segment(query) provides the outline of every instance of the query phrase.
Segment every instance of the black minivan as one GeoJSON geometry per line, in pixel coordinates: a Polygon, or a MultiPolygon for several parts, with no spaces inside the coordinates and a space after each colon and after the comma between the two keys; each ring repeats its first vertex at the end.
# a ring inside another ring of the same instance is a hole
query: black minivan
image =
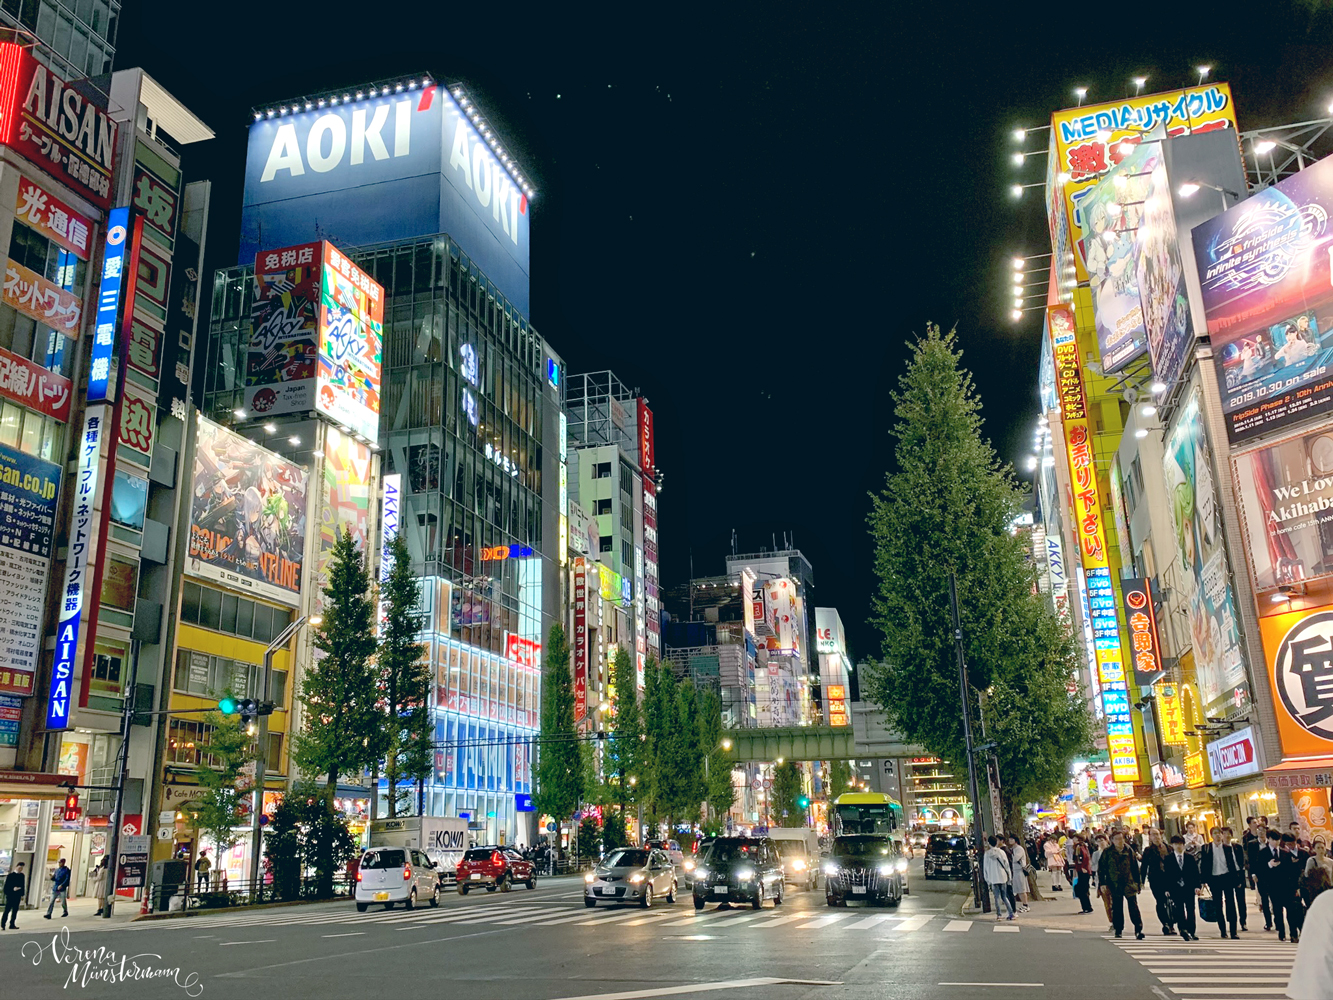
{"type": "Polygon", "coordinates": [[[925,850],[924,867],[924,878],[929,879],[944,878],[967,879],[972,878],[972,859],[968,839],[964,834],[934,833],[929,836],[925,850]]]}
{"type": "Polygon", "coordinates": [[[766,898],[771,898],[775,906],[782,905],[784,889],[784,871],[781,857],[772,841],[766,837],[721,837],[714,840],[705,852],[698,857],[693,876],[693,899],[695,910],[701,910],[709,902],[747,902],[758,910],[766,898]]]}

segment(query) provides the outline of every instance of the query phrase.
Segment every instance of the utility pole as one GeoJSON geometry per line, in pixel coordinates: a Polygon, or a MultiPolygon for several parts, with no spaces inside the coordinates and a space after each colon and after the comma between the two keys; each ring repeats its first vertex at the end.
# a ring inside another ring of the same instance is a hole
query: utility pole
{"type": "MultiPolygon", "coordinates": [[[[110,919],[116,895],[119,861],[120,832],[124,821],[124,793],[127,780],[129,743],[135,715],[137,669],[141,643],[138,639],[131,639],[130,672],[123,705],[122,740],[118,756],[115,806],[113,810],[107,857],[111,860],[107,871],[106,904],[103,908],[104,918],[110,919]]],[[[146,894],[148,890],[146,883],[142,889],[146,894]]],[[[146,822],[141,831],[146,829],[146,822]]]]}
{"type": "Polygon", "coordinates": [[[982,861],[984,856],[980,805],[972,736],[968,694],[969,688],[967,677],[957,591],[956,572],[950,570],[950,599],[957,661],[959,671],[963,726],[968,771],[970,796],[973,812],[973,825],[976,844],[972,875],[975,903],[986,913],[989,908],[988,901],[981,888],[982,861]]]}

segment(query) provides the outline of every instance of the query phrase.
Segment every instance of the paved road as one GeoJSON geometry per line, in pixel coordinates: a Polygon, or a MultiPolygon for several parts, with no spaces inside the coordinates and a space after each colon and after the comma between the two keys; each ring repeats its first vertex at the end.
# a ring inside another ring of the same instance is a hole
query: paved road
{"type": "Polygon", "coordinates": [[[546,879],[533,891],[446,897],[438,909],[356,912],[349,902],[162,921],[122,923],[60,935],[60,924],[27,917],[22,932],[0,936],[0,993],[25,999],[71,995],[65,985],[82,949],[108,949],[95,955],[94,968],[117,967],[121,955],[138,955],[141,967],[181,969],[176,977],[110,984],[94,980],[79,992],[89,996],[149,998],[282,996],[297,999],[418,995],[463,1000],[620,1000],[682,996],[742,1000],[931,1000],[1042,995],[1090,1000],[1218,1000],[1282,996],[1293,950],[1265,936],[1238,942],[1108,941],[1101,928],[1070,930],[961,918],[962,886],[922,881],[917,863],[912,893],[898,909],[827,908],[820,893],[793,892],[781,908],[709,908],[697,915],[685,897],[674,906],[583,908],[581,882],[546,879]]]}

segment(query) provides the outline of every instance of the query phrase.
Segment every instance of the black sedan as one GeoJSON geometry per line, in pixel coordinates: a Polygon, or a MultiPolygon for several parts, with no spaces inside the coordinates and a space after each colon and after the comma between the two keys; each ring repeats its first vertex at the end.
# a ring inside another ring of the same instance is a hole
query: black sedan
{"type": "Polygon", "coordinates": [[[972,854],[967,837],[960,834],[935,833],[930,836],[926,846],[924,862],[924,877],[929,880],[941,878],[968,879],[972,877],[972,854]]]}
{"type": "Polygon", "coordinates": [[[863,900],[869,904],[897,906],[901,902],[905,889],[907,862],[890,839],[880,835],[839,836],[834,840],[824,867],[827,906],[845,906],[849,900],[863,900]]]}

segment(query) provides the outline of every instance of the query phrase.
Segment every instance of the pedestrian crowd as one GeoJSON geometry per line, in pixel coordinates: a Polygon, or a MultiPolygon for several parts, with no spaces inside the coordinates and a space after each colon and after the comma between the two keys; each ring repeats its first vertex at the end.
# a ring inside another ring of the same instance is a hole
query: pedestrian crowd
{"type": "Polygon", "coordinates": [[[1145,938],[1144,921],[1138,898],[1146,887],[1153,897],[1153,910],[1163,935],[1198,941],[1197,922],[1215,923],[1222,938],[1237,939],[1248,927],[1247,888],[1257,891],[1265,932],[1276,930],[1279,940],[1299,943],[1307,910],[1317,896],[1333,885],[1333,859],[1322,836],[1307,839],[1296,822],[1285,833],[1262,817],[1251,817],[1238,842],[1230,826],[1212,827],[1206,840],[1191,821],[1183,833],[1165,837],[1161,830],[1145,824],[1140,830],[1122,826],[1079,831],[1059,829],[1044,834],[1030,828],[1024,841],[1014,836],[989,836],[981,871],[994,900],[996,920],[1011,919],[1028,910],[1028,897],[1040,898],[1032,858],[1050,873],[1052,892],[1063,892],[1066,879],[1082,913],[1093,913],[1092,895],[1101,899],[1111,932],[1118,938],[1124,934],[1126,915],[1137,939],[1145,938]]]}

